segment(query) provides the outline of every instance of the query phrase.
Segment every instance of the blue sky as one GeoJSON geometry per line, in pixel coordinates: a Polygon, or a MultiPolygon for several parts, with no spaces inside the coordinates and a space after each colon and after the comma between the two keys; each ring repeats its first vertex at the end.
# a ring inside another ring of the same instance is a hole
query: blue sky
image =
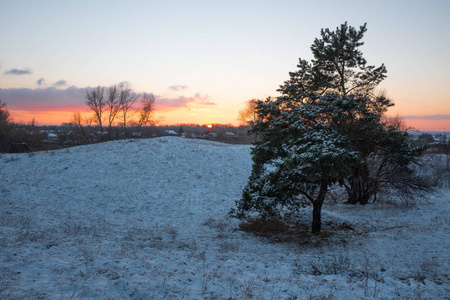
{"type": "MultiPolygon", "coordinates": [[[[39,105],[40,97],[35,97],[34,108],[25,97],[34,91],[45,96],[45,90],[55,97],[71,87],[80,89],[100,85],[106,86],[125,81],[129,81],[137,92],[153,92],[159,101],[159,114],[167,123],[202,122],[235,123],[237,112],[249,99],[276,96],[276,90],[296,67],[299,57],[311,59],[310,46],[322,28],[334,28],[346,21],[354,27],[369,23],[362,50],[369,63],[375,65],[386,64],[389,76],[379,88],[384,88],[397,105],[390,113],[406,116],[450,115],[448,84],[450,76],[450,17],[450,1],[438,0],[428,1],[212,1],[39,1],[3,0],[0,5],[0,35],[2,42],[0,53],[0,97],[11,109],[33,112],[39,105]]],[[[67,101],[77,102],[75,98],[66,97],[66,101],[55,98],[52,105],[69,107],[67,101]]],[[[82,96],[76,104],[83,105],[82,96]]]]}

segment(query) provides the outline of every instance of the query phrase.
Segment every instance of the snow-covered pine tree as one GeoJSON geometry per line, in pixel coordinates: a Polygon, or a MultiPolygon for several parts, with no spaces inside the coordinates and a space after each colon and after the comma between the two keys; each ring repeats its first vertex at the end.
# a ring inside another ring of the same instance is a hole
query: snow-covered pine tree
{"type": "MultiPolygon", "coordinates": [[[[362,162],[358,152],[353,150],[349,139],[336,130],[336,125],[346,117],[345,107],[349,105],[358,105],[356,101],[333,95],[317,96],[313,101],[309,101],[288,110],[283,109],[272,113],[271,126],[263,132],[263,136],[256,144],[253,150],[253,170],[248,184],[244,190],[242,199],[237,203],[237,209],[233,212],[240,217],[244,217],[248,211],[256,211],[264,217],[275,217],[279,216],[283,208],[295,209],[299,207],[301,198],[307,198],[313,205],[313,215],[312,232],[320,232],[321,226],[321,208],[330,184],[341,182],[362,162]]],[[[267,106],[277,110],[283,100],[282,96],[274,102],[268,101],[260,103],[260,107],[267,106]]]]}
{"type": "MultiPolygon", "coordinates": [[[[310,63],[300,58],[297,71],[290,73],[290,78],[279,89],[281,96],[275,99],[269,98],[264,101],[258,101],[256,110],[259,117],[250,130],[260,136],[252,151],[254,163],[252,173],[240,199],[231,213],[240,218],[245,218],[249,212],[256,212],[265,217],[275,217],[281,214],[282,209],[297,210],[303,197],[311,201],[314,206],[312,228],[313,233],[321,232],[320,218],[322,205],[329,186],[335,183],[345,184],[349,194],[349,201],[352,195],[360,196],[360,180],[369,182],[370,171],[367,158],[378,154],[380,145],[394,144],[400,141],[403,147],[409,146],[395,135],[386,133],[393,130],[382,120],[388,108],[394,104],[383,95],[375,97],[373,90],[386,76],[386,69],[384,65],[377,67],[368,65],[358,47],[363,46],[362,38],[367,29],[365,24],[358,30],[344,23],[334,31],[322,29],[320,39],[316,39],[311,47],[314,58],[310,63]]],[[[415,158],[420,151],[403,151],[402,164],[407,165],[415,158]]],[[[376,193],[376,184],[369,184],[368,192],[376,193]]]]}

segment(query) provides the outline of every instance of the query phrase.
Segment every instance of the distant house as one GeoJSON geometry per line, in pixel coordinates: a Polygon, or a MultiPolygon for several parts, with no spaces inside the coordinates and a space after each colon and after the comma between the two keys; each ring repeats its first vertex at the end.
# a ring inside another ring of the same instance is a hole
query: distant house
{"type": "Polygon", "coordinates": [[[40,132],[46,136],[46,137],[45,141],[50,143],[58,141],[58,135],[57,131],[53,130],[43,130],[40,132]]]}
{"type": "Polygon", "coordinates": [[[176,136],[179,134],[173,130],[165,130],[165,133],[168,135],[172,135],[176,136]]]}

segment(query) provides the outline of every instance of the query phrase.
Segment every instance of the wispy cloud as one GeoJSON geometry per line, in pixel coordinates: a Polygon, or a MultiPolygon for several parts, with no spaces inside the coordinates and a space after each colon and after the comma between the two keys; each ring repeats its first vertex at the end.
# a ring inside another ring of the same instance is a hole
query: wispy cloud
{"type": "Polygon", "coordinates": [[[189,109],[194,106],[214,106],[218,104],[210,100],[208,95],[202,95],[198,93],[193,96],[189,97],[184,96],[180,96],[175,98],[169,98],[158,96],[156,96],[156,100],[155,104],[157,109],[166,110],[172,108],[187,108],[189,109]]]}
{"type": "Polygon", "coordinates": [[[450,120],[450,115],[433,115],[417,116],[411,115],[409,116],[405,116],[401,117],[402,119],[411,120],[419,119],[424,120],[450,120]]]}
{"type": "Polygon", "coordinates": [[[28,68],[24,69],[13,69],[5,71],[4,74],[11,75],[23,75],[32,74],[32,70],[28,68]]]}
{"type": "Polygon", "coordinates": [[[184,85],[171,85],[173,86],[169,86],[168,89],[174,91],[179,91],[188,89],[188,86],[184,85]]]}
{"type": "Polygon", "coordinates": [[[43,86],[47,83],[46,82],[44,78],[40,78],[35,82],[39,85],[37,86],[43,86]]]}
{"type": "Polygon", "coordinates": [[[67,85],[67,81],[63,80],[60,80],[56,82],[52,85],[55,87],[60,87],[65,86],[67,85]]]}

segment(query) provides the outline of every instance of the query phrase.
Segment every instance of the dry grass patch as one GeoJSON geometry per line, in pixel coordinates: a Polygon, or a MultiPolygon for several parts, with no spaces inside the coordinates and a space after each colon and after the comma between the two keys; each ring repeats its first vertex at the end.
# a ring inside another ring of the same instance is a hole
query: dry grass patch
{"type": "Polygon", "coordinates": [[[271,242],[280,243],[284,243],[309,244],[313,243],[314,244],[337,234],[353,230],[352,226],[346,223],[339,224],[338,226],[323,228],[319,235],[312,235],[310,225],[294,223],[282,220],[274,219],[266,219],[258,217],[251,218],[243,222],[239,225],[239,229],[245,232],[248,232],[258,236],[267,237],[271,242]]]}

